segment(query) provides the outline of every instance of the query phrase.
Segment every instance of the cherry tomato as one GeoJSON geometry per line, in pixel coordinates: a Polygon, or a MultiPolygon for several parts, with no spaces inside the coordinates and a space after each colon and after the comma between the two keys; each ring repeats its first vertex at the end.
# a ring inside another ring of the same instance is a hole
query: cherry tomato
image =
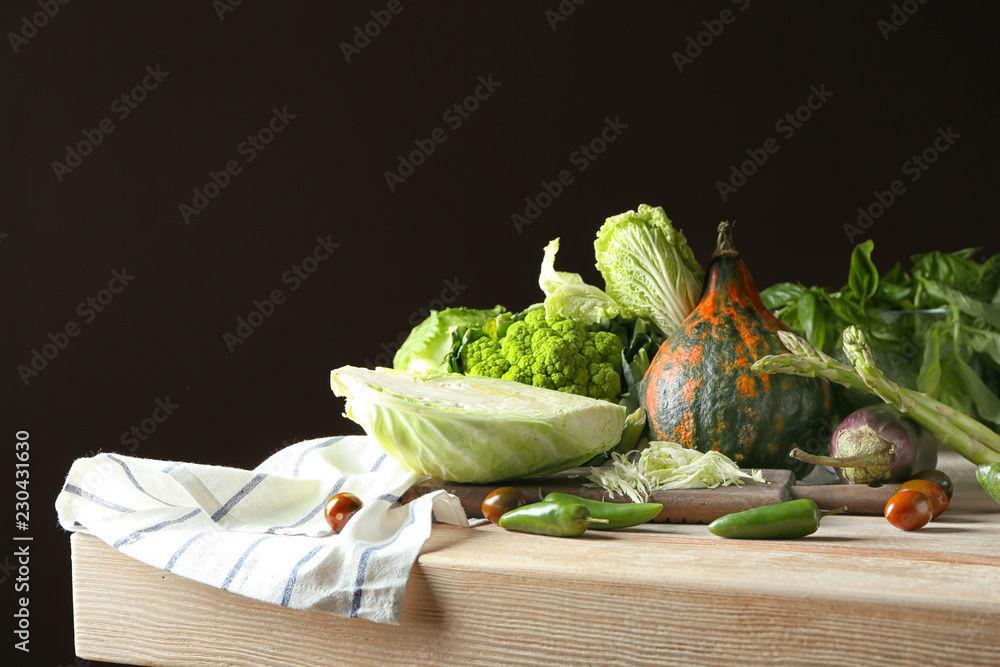
{"type": "Polygon", "coordinates": [[[912,489],[907,489],[898,492],[890,498],[885,507],[885,517],[892,525],[902,530],[916,530],[927,524],[933,516],[933,506],[929,498],[922,493],[912,489]]]}
{"type": "Polygon", "coordinates": [[[926,480],[919,479],[905,482],[897,488],[897,492],[904,490],[911,489],[924,494],[932,502],[933,508],[933,518],[939,516],[948,506],[950,502],[944,490],[939,486],[926,480]]]}
{"type": "Polygon", "coordinates": [[[324,512],[324,517],[327,523],[335,533],[340,533],[354,514],[363,506],[361,499],[352,493],[345,492],[337,494],[330,498],[325,507],[324,512]]]}
{"type": "Polygon", "coordinates": [[[501,487],[488,494],[482,503],[481,508],[484,517],[494,524],[498,524],[501,516],[505,513],[511,510],[516,509],[526,504],[526,499],[523,493],[519,489],[512,487],[501,487]]]}
{"type": "Polygon", "coordinates": [[[921,479],[929,481],[936,484],[944,490],[949,500],[952,498],[954,486],[950,477],[945,473],[939,470],[929,469],[914,474],[910,479],[921,479]]]}

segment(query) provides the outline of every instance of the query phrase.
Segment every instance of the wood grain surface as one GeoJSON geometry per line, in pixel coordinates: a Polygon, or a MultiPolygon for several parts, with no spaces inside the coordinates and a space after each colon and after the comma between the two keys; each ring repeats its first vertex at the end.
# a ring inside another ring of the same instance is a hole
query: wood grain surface
{"type": "Polygon", "coordinates": [[[894,529],[881,517],[840,515],[826,518],[818,533],[796,541],[723,540],[710,535],[703,525],[666,523],[563,539],[506,532],[492,525],[470,528],[436,525],[415,567],[407,591],[402,625],[390,626],[273,606],[199,584],[134,561],[90,535],[72,535],[76,649],[81,658],[144,665],[536,665],[887,664],[996,665],[1000,647],[1000,508],[980,490],[965,463],[949,461],[957,488],[952,508],[925,528],[909,533],[894,529]]]}

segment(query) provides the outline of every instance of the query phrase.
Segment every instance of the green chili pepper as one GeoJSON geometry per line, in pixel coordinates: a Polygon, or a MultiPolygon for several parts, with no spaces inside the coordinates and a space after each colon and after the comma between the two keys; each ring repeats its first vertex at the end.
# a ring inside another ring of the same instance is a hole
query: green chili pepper
{"type": "Polygon", "coordinates": [[[530,504],[508,511],[499,518],[499,526],[507,530],[562,537],[574,537],[583,534],[592,523],[607,523],[607,520],[591,518],[589,510],[584,506],[573,503],[550,501],[530,504]]]}
{"type": "Polygon", "coordinates": [[[543,498],[543,502],[550,502],[557,501],[573,503],[586,507],[590,512],[591,517],[599,519],[608,519],[608,524],[596,524],[591,528],[607,530],[635,526],[648,522],[659,514],[663,507],[661,503],[606,502],[587,499],[565,493],[553,492],[548,494],[543,498]]]}
{"type": "Polygon", "coordinates": [[[817,530],[821,519],[826,515],[842,513],[847,510],[847,506],[831,510],[820,510],[812,499],[799,499],[759,507],[727,515],[719,518],[709,524],[708,530],[717,536],[731,538],[797,538],[812,534],[817,530]]]}

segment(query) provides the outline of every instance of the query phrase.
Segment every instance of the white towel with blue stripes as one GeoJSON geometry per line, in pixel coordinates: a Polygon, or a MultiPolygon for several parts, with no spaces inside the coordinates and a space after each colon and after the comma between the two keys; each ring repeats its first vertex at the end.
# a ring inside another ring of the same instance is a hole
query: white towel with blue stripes
{"type": "Polygon", "coordinates": [[[137,458],[107,453],[75,461],[55,504],[61,525],[67,530],[89,532],[135,559],[183,577],[269,603],[392,624],[400,624],[405,587],[413,565],[431,531],[432,520],[462,526],[470,525],[457,497],[440,490],[400,506],[401,494],[423,478],[387,456],[375,439],[368,436],[343,436],[303,441],[280,450],[252,471],[231,468],[137,458]],[[331,533],[322,514],[327,500],[337,492],[352,492],[365,503],[340,534],[331,533]]]}

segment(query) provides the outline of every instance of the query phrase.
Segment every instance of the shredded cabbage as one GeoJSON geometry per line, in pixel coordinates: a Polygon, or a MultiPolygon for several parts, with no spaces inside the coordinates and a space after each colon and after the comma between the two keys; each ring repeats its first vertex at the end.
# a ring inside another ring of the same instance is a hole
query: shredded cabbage
{"type": "Polygon", "coordinates": [[[612,467],[600,468],[592,467],[586,486],[606,489],[613,499],[617,495],[627,496],[635,503],[646,503],[652,490],[707,488],[716,488],[720,486],[741,485],[747,480],[758,483],[766,483],[761,470],[752,470],[750,474],[744,472],[729,458],[717,451],[701,452],[672,442],[652,441],[645,450],[635,450],[627,454],[612,453],[612,467]]]}

